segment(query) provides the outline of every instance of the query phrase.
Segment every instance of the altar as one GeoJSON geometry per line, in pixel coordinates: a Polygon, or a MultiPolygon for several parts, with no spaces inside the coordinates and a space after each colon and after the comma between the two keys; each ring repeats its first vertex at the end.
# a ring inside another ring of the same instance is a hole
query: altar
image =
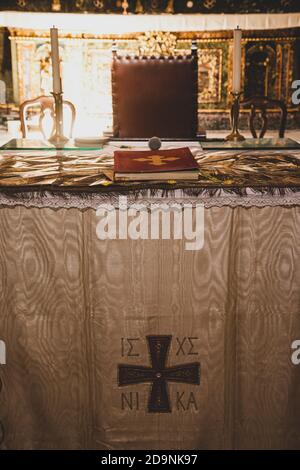
{"type": "Polygon", "coordinates": [[[6,0],[0,4],[0,56],[1,138],[7,142],[0,150],[0,448],[4,450],[53,449],[110,451],[191,450],[300,449],[300,244],[300,145],[298,132],[291,136],[290,129],[299,129],[299,86],[300,14],[294,1],[266,0],[262,6],[247,0],[204,0],[118,1],[6,0]],[[11,134],[20,126],[24,138],[11,134]],[[39,137],[28,135],[32,131],[41,133],[39,137]]]}
{"type": "Polygon", "coordinates": [[[2,277],[0,331],[7,348],[8,363],[1,368],[0,407],[1,447],[8,449],[299,449],[299,403],[300,379],[299,368],[291,360],[293,341],[300,337],[299,296],[300,275],[299,248],[300,213],[299,151],[203,152],[198,143],[189,143],[190,147],[199,164],[200,176],[197,182],[134,183],[114,184],[104,174],[111,166],[116,143],[96,152],[58,152],[54,151],[2,152],[0,164],[0,267],[2,277]],[[98,209],[104,205],[108,211],[121,211],[120,198],[127,198],[128,209],[156,205],[204,208],[204,244],[199,250],[186,250],[184,239],[100,239],[97,235],[98,209]],[[145,368],[153,380],[145,382],[145,368]]]}

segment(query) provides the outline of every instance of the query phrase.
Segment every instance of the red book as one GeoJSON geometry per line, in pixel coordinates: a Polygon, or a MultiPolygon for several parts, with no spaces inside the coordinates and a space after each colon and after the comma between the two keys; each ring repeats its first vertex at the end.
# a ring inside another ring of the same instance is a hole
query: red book
{"type": "Polygon", "coordinates": [[[152,151],[114,151],[114,179],[117,181],[144,180],[161,180],[180,179],[193,180],[198,179],[198,173],[199,167],[189,148],[185,147],[176,149],[152,151]]]}

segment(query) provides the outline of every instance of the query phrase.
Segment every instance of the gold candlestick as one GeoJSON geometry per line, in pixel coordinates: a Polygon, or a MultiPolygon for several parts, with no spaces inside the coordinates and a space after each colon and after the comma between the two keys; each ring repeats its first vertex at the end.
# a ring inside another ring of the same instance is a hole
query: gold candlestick
{"type": "Polygon", "coordinates": [[[54,96],[55,104],[54,103],[55,111],[55,124],[54,129],[55,127],[54,133],[49,139],[50,142],[56,146],[59,146],[67,142],[69,139],[63,135],[63,100],[62,96],[63,94],[62,92],[58,93],[53,92],[52,95],[54,96]]]}
{"type": "Polygon", "coordinates": [[[122,4],[121,5],[121,6],[123,10],[122,14],[125,15],[129,14],[128,13],[129,4],[127,0],[123,0],[122,4]]]}
{"type": "Polygon", "coordinates": [[[230,141],[234,141],[236,142],[245,140],[245,136],[241,135],[238,129],[239,120],[240,102],[241,93],[239,92],[233,92],[231,93],[233,96],[234,100],[231,109],[231,123],[232,131],[225,139],[225,140],[230,141]]]}
{"type": "Polygon", "coordinates": [[[60,12],[61,10],[61,0],[52,0],[52,11],[60,12]]]}
{"type": "Polygon", "coordinates": [[[135,11],[136,14],[140,14],[144,13],[144,8],[142,3],[141,0],[137,0],[136,2],[135,11]]]}
{"type": "Polygon", "coordinates": [[[166,5],[165,13],[170,14],[174,14],[174,0],[168,0],[167,7],[166,5]]]}

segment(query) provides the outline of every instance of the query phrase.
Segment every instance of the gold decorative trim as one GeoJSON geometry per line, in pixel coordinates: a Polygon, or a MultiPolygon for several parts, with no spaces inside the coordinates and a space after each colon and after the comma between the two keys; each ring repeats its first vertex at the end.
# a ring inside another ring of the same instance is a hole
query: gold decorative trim
{"type": "Polygon", "coordinates": [[[276,44],[276,83],[275,87],[276,91],[276,96],[278,100],[281,100],[282,94],[282,45],[280,44],[276,44]]]}
{"type": "MultiPolygon", "coordinates": [[[[267,42],[272,41],[279,42],[284,40],[286,42],[294,42],[300,39],[300,28],[290,30],[290,29],[275,30],[269,37],[270,30],[264,30],[264,36],[261,35],[261,31],[249,30],[244,31],[243,43],[252,42],[267,42]],[[290,33],[294,33],[290,37],[290,33]]],[[[232,31],[214,31],[204,32],[200,31],[178,32],[167,33],[170,34],[174,34],[177,40],[184,41],[198,40],[202,43],[221,42],[233,41],[232,31]]],[[[60,31],[60,37],[65,39],[69,38],[90,39],[111,39],[113,38],[127,40],[136,38],[140,33],[104,34],[98,34],[74,32],[66,32],[60,31]]],[[[15,28],[11,27],[9,29],[11,36],[30,37],[37,37],[42,38],[49,37],[49,30],[31,30],[23,28],[15,28]]]]}
{"type": "Polygon", "coordinates": [[[139,51],[141,55],[151,56],[174,55],[176,52],[176,46],[177,40],[176,35],[168,32],[145,32],[144,34],[137,37],[139,45],[139,51]]]}
{"type": "Polygon", "coordinates": [[[198,104],[210,104],[208,103],[216,104],[221,102],[222,79],[223,61],[223,51],[219,48],[202,48],[198,50],[198,66],[199,88],[198,104]]]}
{"type": "Polygon", "coordinates": [[[287,54],[288,54],[288,58],[286,66],[286,71],[285,94],[285,102],[291,104],[292,98],[291,90],[291,86],[293,78],[292,79],[293,70],[292,66],[293,62],[293,52],[290,44],[286,44],[287,54]]]}

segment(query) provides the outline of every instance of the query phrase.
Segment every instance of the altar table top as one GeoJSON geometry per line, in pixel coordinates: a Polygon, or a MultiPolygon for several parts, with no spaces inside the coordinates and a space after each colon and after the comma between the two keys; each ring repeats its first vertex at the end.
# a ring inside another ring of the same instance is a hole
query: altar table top
{"type": "Polygon", "coordinates": [[[18,205],[35,206],[95,208],[106,196],[113,200],[114,196],[125,193],[133,199],[149,197],[166,199],[174,196],[204,203],[208,207],[215,205],[251,205],[300,205],[300,152],[295,150],[243,150],[203,151],[198,143],[165,143],[162,148],[174,148],[180,146],[189,146],[199,165],[199,181],[162,181],[114,183],[107,175],[113,168],[113,151],[121,148],[125,150],[147,148],[145,143],[133,148],[134,144],[116,143],[105,146],[102,150],[88,151],[1,151],[0,156],[0,205],[18,205]]]}

